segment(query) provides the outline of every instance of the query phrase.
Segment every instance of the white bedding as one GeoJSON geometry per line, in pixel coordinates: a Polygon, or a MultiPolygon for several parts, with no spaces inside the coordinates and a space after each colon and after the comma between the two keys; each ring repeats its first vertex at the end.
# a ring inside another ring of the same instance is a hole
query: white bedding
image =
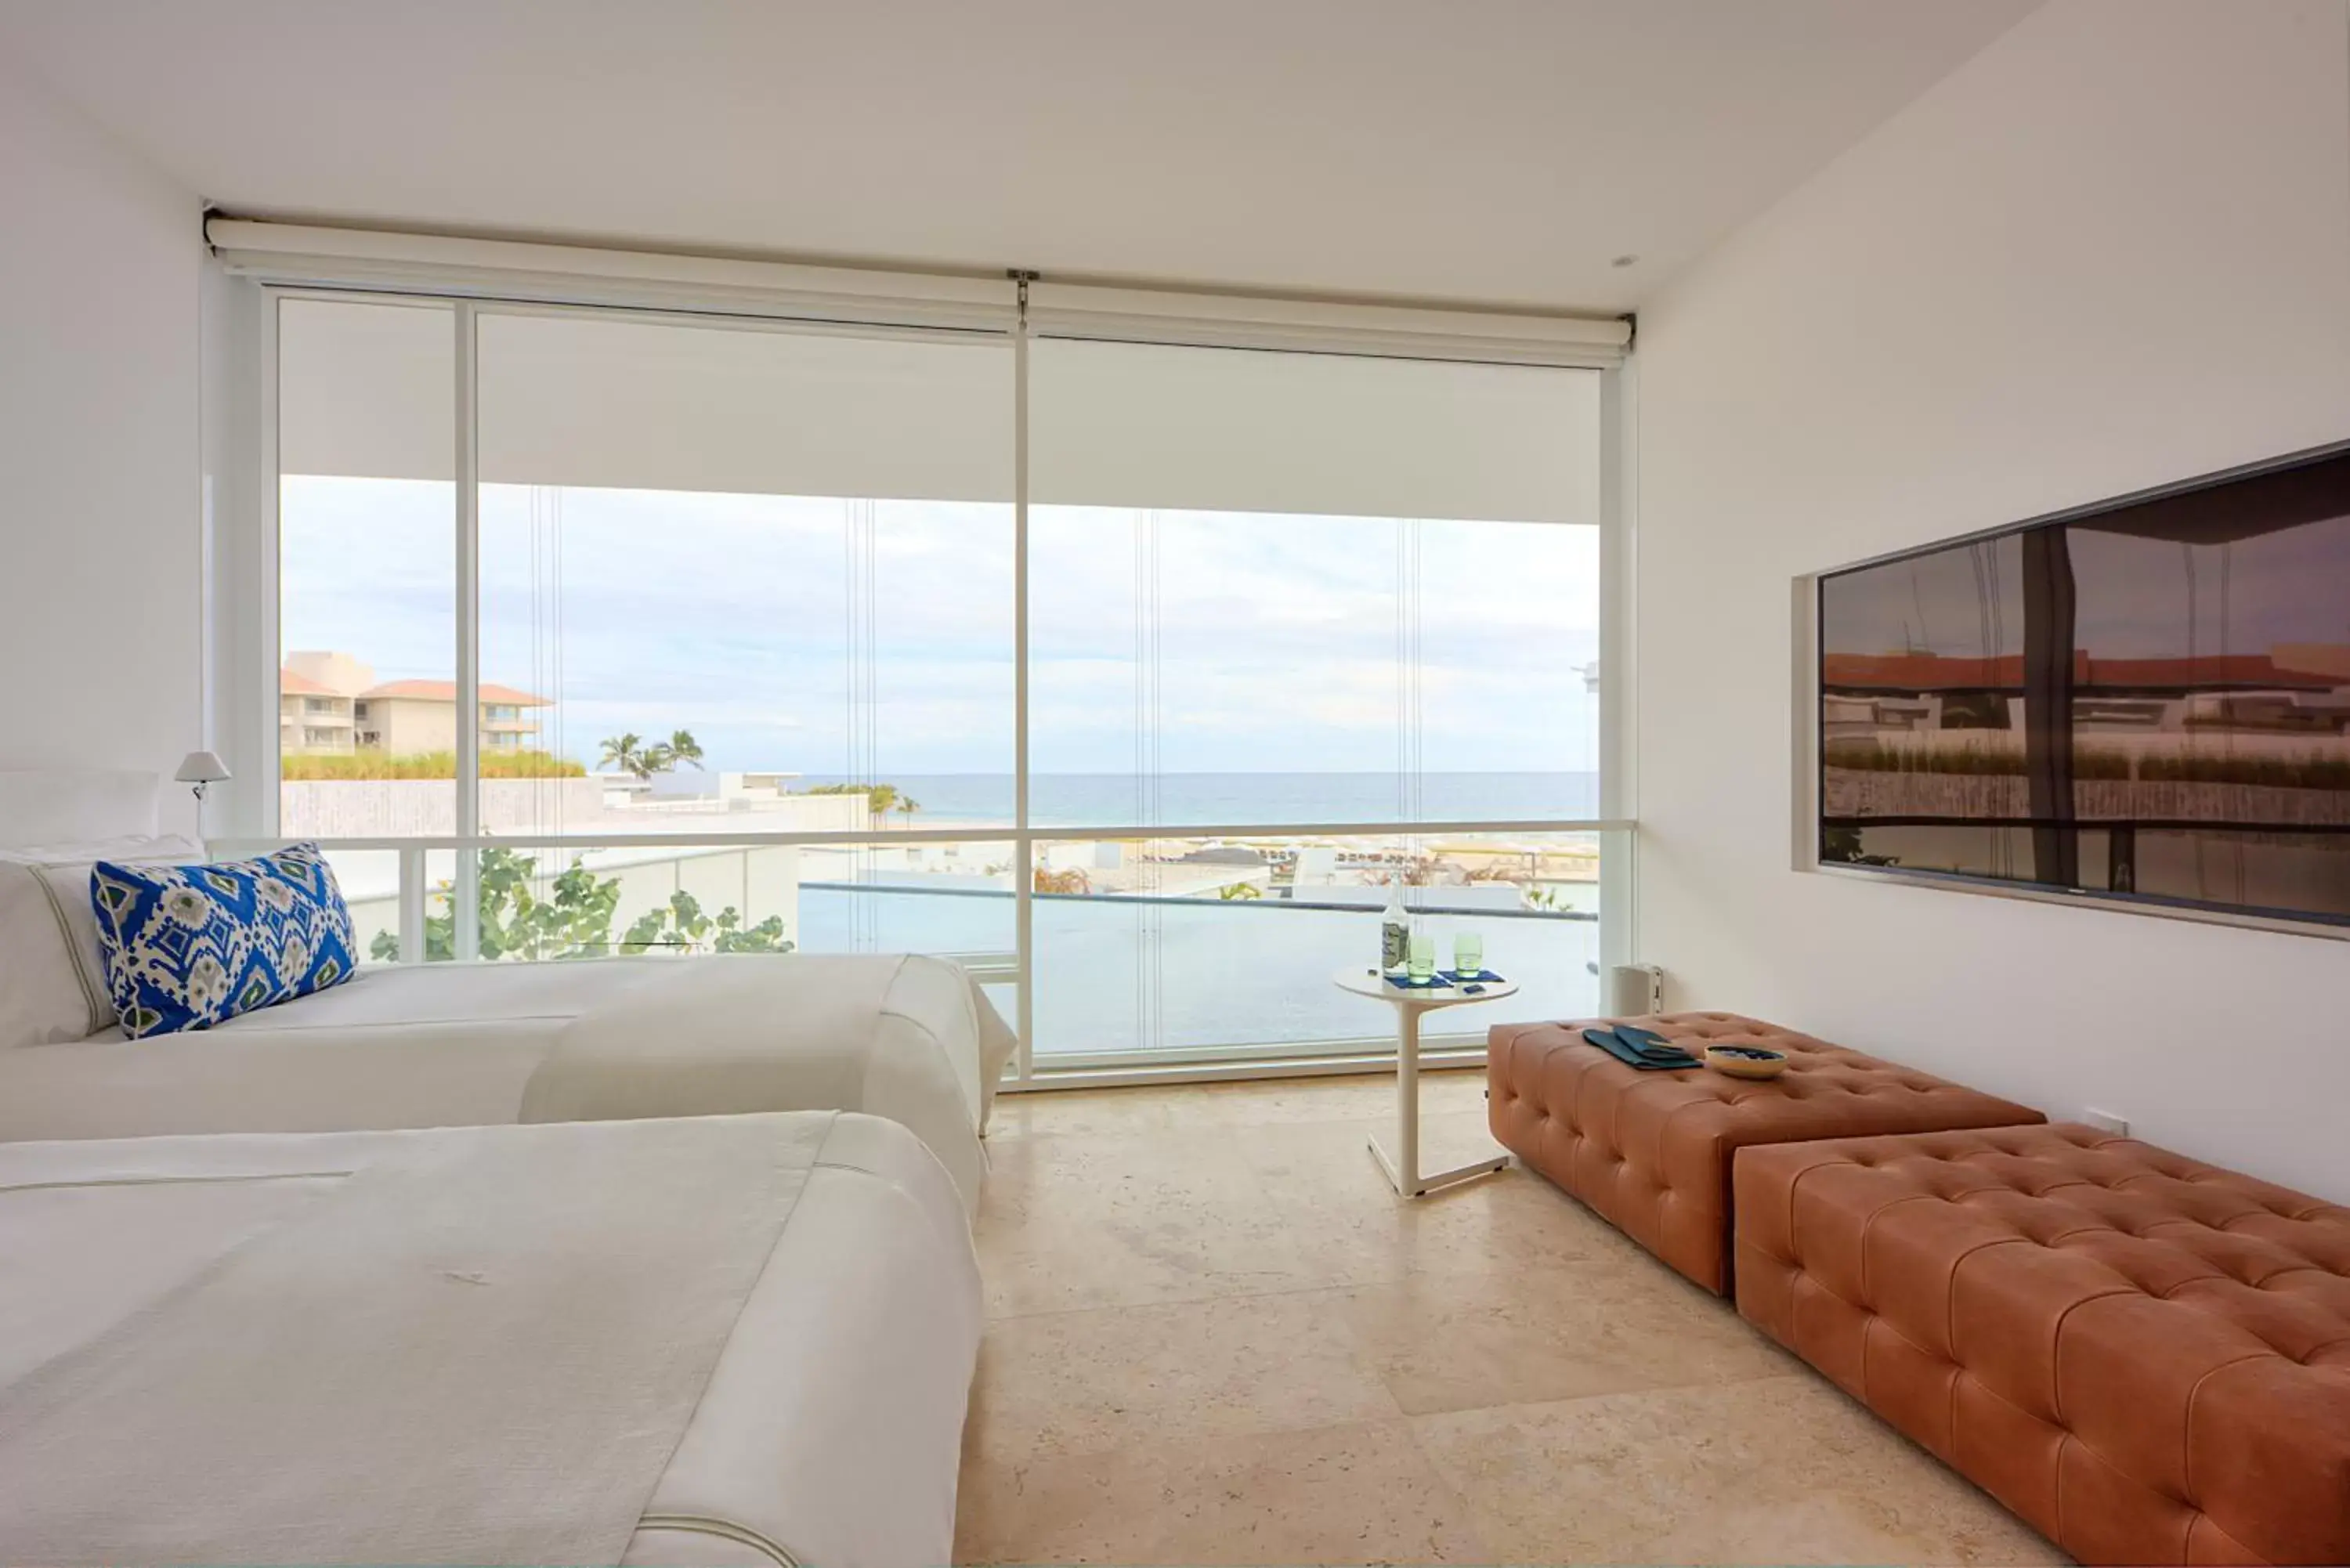
{"type": "Polygon", "coordinates": [[[1013,1038],[977,988],[957,966],[923,956],[743,956],[525,964],[368,967],[344,986],[240,1017],[212,1030],[127,1042],[112,1030],[82,1041],[0,1050],[0,1140],[100,1138],[210,1132],[304,1132],[805,1109],[866,1109],[911,1125],[951,1176],[967,1209],[975,1203],[986,1164],[980,1137],[1013,1038]]]}
{"type": "Polygon", "coordinates": [[[478,1561],[878,1564],[944,1563],[951,1552],[959,1434],[981,1326],[977,1273],[956,1193],[915,1137],[895,1123],[848,1113],[298,1136],[235,1136],[13,1145],[0,1154],[0,1561],[478,1561]],[[599,1186],[597,1202],[566,1220],[562,1192],[599,1186]],[[604,1215],[629,1247],[598,1239],[604,1215]]]}

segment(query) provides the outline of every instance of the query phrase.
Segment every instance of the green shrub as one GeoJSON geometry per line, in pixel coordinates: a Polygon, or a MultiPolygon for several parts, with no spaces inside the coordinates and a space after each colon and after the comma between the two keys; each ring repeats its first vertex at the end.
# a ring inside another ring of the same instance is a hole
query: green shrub
{"type": "Polygon", "coordinates": [[[633,955],[656,948],[702,949],[722,953],[792,951],[795,944],[784,938],[784,921],[774,915],[754,926],[743,929],[737,909],[727,905],[713,918],[705,914],[693,896],[681,889],[674,892],[667,905],[647,912],[632,924],[622,939],[620,951],[633,955]]]}
{"type": "MultiPolygon", "coordinates": [[[[714,918],[706,916],[690,894],[676,891],[668,904],[635,920],[616,950],[610,932],[621,889],[618,877],[598,877],[577,858],[539,892],[536,856],[495,846],[481,852],[479,898],[480,957],[486,960],[557,961],[663,950],[786,953],[795,950],[778,916],[745,929],[731,905],[714,918]]],[[[426,914],[424,961],[443,961],[456,957],[453,891],[445,884],[433,897],[442,912],[426,914]]],[[[369,956],[380,962],[400,960],[396,934],[380,931],[370,944],[369,956]]]]}
{"type": "MultiPolygon", "coordinates": [[[[395,755],[365,750],[349,753],[286,753],[281,759],[281,778],[289,781],[452,780],[457,775],[455,753],[445,751],[395,755]]],[[[479,776],[490,779],[516,779],[586,777],[584,765],[538,750],[507,752],[484,751],[478,758],[479,776]]]]}

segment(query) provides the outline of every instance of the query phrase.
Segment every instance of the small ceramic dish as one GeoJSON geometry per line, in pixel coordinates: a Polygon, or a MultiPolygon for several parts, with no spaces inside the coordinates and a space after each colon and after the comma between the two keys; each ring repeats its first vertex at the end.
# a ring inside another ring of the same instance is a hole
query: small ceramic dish
{"type": "Polygon", "coordinates": [[[1784,1054],[1761,1047],[1733,1044],[1719,1045],[1710,1044],[1705,1048],[1703,1061],[1708,1067],[1731,1076],[1748,1079],[1765,1080],[1778,1077],[1787,1069],[1788,1059],[1784,1054]]]}

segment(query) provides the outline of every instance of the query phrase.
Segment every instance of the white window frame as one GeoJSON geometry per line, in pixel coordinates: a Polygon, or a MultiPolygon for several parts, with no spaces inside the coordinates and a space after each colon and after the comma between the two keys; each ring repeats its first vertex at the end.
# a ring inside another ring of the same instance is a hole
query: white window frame
{"type": "MultiPolygon", "coordinates": [[[[1155,343],[1578,368],[1600,375],[1600,815],[1572,819],[1058,826],[1030,822],[1028,347],[1034,335],[1025,277],[995,317],[970,286],[949,289],[951,306],[903,308],[886,296],[812,289],[826,316],[792,298],[669,280],[652,292],[598,274],[590,285],[571,275],[481,268],[475,276],[442,251],[478,242],[416,240],[433,257],[387,265],[326,251],[222,254],[260,290],[255,370],[261,411],[249,487],[261,504],[232,517],[221,545],[225,571],[215,574],[214,640],[225,735],[240,739],[237,771],[246,782],[230,799],[235,842],[258,846],[279,839],[279,614],[278,305],[289,298],[447,307],[455,350],[457,711],[476,711],[479,700],[477,322],[483,311],[725,324],[749,330],[899,329],[931,337],[942,313],[953,333],[1000,331],[1009,339],[1014,380],[1014,822],[998,835],[918,829],[720,835],[482,836],[478,826],[478,726],[458,725],[457,834],[447,838],[336,839],[328,848],[400,850],[417,873],[415,896],[403,895],[402,948],[421,944],[423,852],[453,848],[460,872],[452,903],[460,960],[478,957],[478,848],[661,846],[839,846],[1003,840],[1032,869],[1037,843],[1282,834],[1387,836],[1552,832],[1602,835],[1600,953],[1602,971],[1636,951],[1633,614],[1637,552],[1637,384],[1627,336],[1591,330],[1615,324],[1329,303],[1051,286],[1051,335],[1155,343]]],[[[983,977],[1016,984],[1018,1049],[1007,1088],[1355,1071],[1393,1061],[1393,1041],[1382,1038],[1286,1046],[1181,1051],[1180,1061],[1140,1051],[1038,1071],[1035,1057],[1033,876],[1015,876],[1014,962],[983,977]]],[[[327,231],[213,221],[212,239],[246,241],[264,231],[315,244],[327,231]]],[[[496,244],[504,261],[544,268],[548,255],[609,257],[568,247],[496,244]]],[[[1430,1041],[1429,1063],[1482,1058],[1482,1034],[1430,1041]]],[[[829,269],[776,265],[798,281],[829,269]]]]}

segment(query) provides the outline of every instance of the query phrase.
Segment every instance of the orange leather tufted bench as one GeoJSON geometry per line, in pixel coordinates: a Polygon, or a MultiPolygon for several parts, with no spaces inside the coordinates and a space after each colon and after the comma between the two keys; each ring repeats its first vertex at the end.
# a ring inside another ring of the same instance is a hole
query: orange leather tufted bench
{"type": "Polygon", "coordinates": [[[1736,1157],[1740,1312],[2082,1560],[2095,1563],[2350,1563],[2350,1210],[2074,1124],[1752,1147],[1736,1157]]]}
{"type": "Polygon", "coordinates": [[[1756,1020],[1723,1012],[1684,1012],[1633,1019],[1700,1054],[1705,1042],[1754,1044],[1788,1054],[1789,1071],[1769,1083],[1734,1079],[1702,1067],[1674,1072],[1638,1071],[1582,1040],[1583,1023],[1496,1026],[1489,1032],[1489,1124],[1497,1140],[1688,1277],[1719,1294],[1730,1292],[1731,1157],[1743,1146],[1848,1136],[2042,1122],[2039,1112],[1756,1020]]]}

